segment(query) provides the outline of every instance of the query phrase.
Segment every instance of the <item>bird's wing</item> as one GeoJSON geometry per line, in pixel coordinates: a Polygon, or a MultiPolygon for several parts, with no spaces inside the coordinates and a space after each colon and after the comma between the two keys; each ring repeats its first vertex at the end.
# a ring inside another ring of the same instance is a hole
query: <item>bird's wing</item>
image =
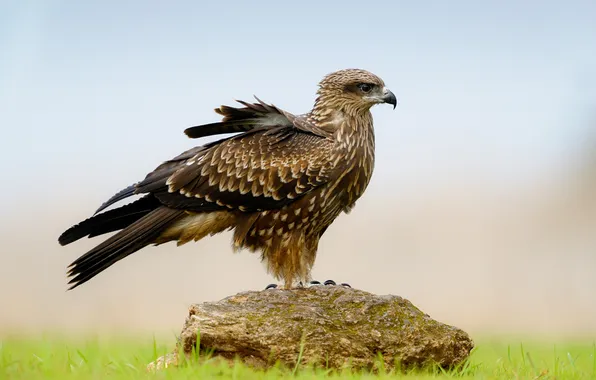
{"type": "Polygon", "coordinates": [[[274,207],[314,188],[326,180],[327,169],[324,162],[313,161],[312,154],[319,154],[321,159],[325,156],[331,134],[311,123],[306,114],[297,116],[265,103],[255,97],[259,103],[239,102],[245,106],[241,108],[222,106],[215,111],[224,116],[221,122],[188,128],[185,132],[192,139],[211,135],[242,132],[236,135],[193,148],[161,164],[142,181],[125,188],[113,196],[96,210],[95,215],[119,201],[136,194],[147,193],[160,193],[159,199],[171,206],[209,209],[234,208],[233,198],[244,209],[256,209],[274,207]],[[219,203],[210,193],[215,187],[222,189],[219,203]],[[185,167],[188,163],[202,159],[200,166],[185,167]],[[242,200],[252,200],[256,207],[244,205],[242,200]],[[228,191],[228,180],[230,186],[239,186],[233,191],[228,191]],[[191,199],[194,190],[203,192],[191,199]],[[169,187],[173,192],[164,194],[164,189],[169,187]],[[269,194],[268,186],[272,187],[276,193],[269,194]],[[227,167],[225,173],[219,172],[223,166],[227,167]],[[300,186],[292,192],[290,186],[300,186]],[[180,189],[185,193],[185,198],[181,197],[180,189]],[[258,185],[253,181],[256,174],[258,185]],[[294,177],[288,177],[288,170],[294,177]],[[222,206],[226,199],[228,206],[222,206]],[[212,164],[219,168],[214,171],[212,164]],[[271,160],[270,154],[277,158],[271,160]],[[249,193],[245,186],[250,186],[249,193]],[[278,177],[274,175],[277,169],[278,177]]]}
{"type": "Polygon", "coordinates": [[[329,136],[326,132],[318,129],[313,125],[304,121],[303,117],[293,115],[271,104],[267,104],[255,96],[257,103],[250,103],[239,100],[236,101],[245,107],[237,108],[223,105],[215,109],[215,112],[223,116],[222,121],[187,128],[184,132],[189,138],[198,138],[215,135],[250,131],[254,129],[266,128],[289,127],[293,127],[322,136],[329,136]]]}
{"type": "Polygon", "coordinates": [[[139,193],[151,192],[164,204],[170,207],[188,210],[205,211],[224,209],[247,211],[258,211],[282,207],[327,182],[332,174],[334,164],[331,160],[332,144],[329,140],[293,127],[279,127],[275,128],[257,129],[222,141],[199,152],[189,159],[178,163],[176,167],[170,170],[170,175],[149,176],[136,186],[139,193]]]}
{"type": "MultiPolygon", "coordinates": [[[[156,182],[159,178],[164,179],[173,173],[180,163],[193,157],[198,153],[206,149],[206,146],[198,146],[190,149],[169,160],[166,161],[161,164],[153,171],[146,176],[145,181],[151,181],[156,182]]],[[[135,183],[118,192],[105,202],[96,210],[94,214],[97,214],[119,201],[139,193],[137,187],[140,183],[135,183]]]]}

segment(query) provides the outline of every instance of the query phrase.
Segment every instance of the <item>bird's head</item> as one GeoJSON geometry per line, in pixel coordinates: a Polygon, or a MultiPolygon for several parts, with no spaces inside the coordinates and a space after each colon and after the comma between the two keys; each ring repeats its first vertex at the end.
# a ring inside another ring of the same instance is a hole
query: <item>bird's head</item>
{"type": "Polygon", "coordinates": [[[390,90],[386,88],[382,79],[375,75],[365,70],[359,69],[346,69],[327,74],[319,84],[317,103],[317,106],[329,109],[337,109],[351,114],[366,113],[373,105],[383,103],[392,104],[395,108],[397,104],[397,100],[394,94],[390,90]]]}

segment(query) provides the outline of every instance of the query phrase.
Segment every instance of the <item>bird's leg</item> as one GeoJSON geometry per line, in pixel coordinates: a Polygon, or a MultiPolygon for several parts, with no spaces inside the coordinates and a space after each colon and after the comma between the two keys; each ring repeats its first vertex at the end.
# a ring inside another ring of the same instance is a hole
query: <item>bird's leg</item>
{"type": "Polygon", "coordinates": [[[292,279],[288,279],[287,276],[284,281],[284,284],[283,289],[288,290],[292,289],[293,287],[293,283],[292,279]]]}

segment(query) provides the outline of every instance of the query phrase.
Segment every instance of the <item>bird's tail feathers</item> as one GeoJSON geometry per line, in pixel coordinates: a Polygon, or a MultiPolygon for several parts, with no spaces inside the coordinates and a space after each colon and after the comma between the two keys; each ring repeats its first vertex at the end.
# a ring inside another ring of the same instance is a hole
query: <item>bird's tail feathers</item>
{"type": "Polygon", "coordinates": [[[135,222],[159,206],[159,202],[152,196],[148,195],[136,201],[113,210],[110,210],[100,214],[95,215],[70,228],[61,234],[58,240],[60,244],[64,246],[80,239],[86,236],[92,237],[119,230],[124,228],[135,222]]]}
{"type": "Polygon", "coordinates": [[[153,243],[165,229],[183,215],[184,211],[164,207],[160,207],[143,216],[135,222],[89,251],[70,264],[68,275],[71,279],[69,283],[71,290],[88,281],[92,278],[118,261],[126,257],[144,247],[153,243]]]}

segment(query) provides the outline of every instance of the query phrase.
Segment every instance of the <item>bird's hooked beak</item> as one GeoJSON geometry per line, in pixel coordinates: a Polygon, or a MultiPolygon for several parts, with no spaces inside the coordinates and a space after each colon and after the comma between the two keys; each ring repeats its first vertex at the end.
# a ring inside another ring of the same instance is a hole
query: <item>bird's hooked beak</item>
{"type": "Polygon", "coordinates": [[[382,101],[385,103],[392,104],[394,109],[396,108],[397,102],[396,96],[388,89],[384,87],[383,92],[382,101]]]}

